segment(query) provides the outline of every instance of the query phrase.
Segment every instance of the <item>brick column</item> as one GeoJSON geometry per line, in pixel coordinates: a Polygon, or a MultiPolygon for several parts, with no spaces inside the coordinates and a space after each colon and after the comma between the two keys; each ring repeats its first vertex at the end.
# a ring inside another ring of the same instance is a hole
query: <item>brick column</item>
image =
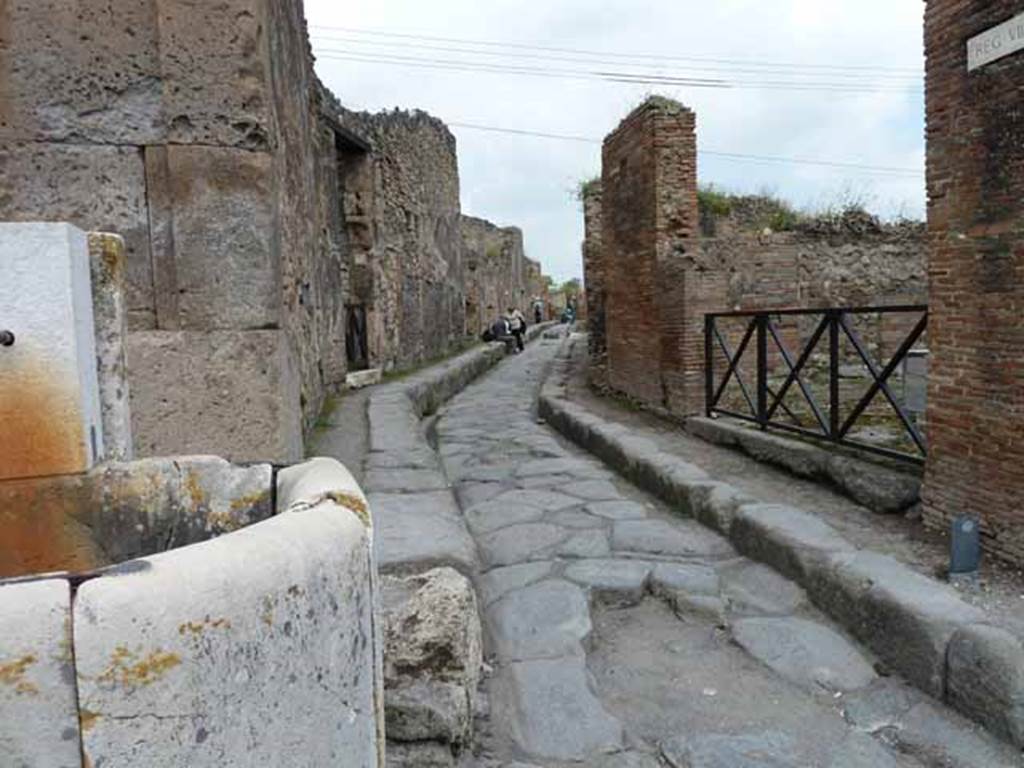
{"type": "Polygon", "coordinates": [[[928,174],[930,257],[930,366],[928,415],[930,448],[924,492],[925,523],[944,527],[952,516],[968,512],[979,517],[989,550],[1019,563],[1024,562],[1024,250],[1024,110],[1019,96],[1024,85],[1024,51],[1018,51],[968,73],[967,40],[1024,12],[1022,0],[928,0],[926,18],[928,174]]]}
{"type": "Polygon", "coordinates": [[[603,246],[602,193],[600,181],[586,184],[580,193],[584,211],[583,267],[587,310],[587,324],[590,354],[595,358],[602,358],[606,351],[605,319],[606,284],[603,246]]]}
{"type": "Polygon", "coordinates": [[[609,383],[612,388],[677,415],[692,415],[703,410],[703,312],[722,308],[721,277],[708,278],[700,259],[695,122],[695,113],[676,102],[654,96],[635,109],[605,141],[603,151],[602,196],[605,274],[607,289],[605,309],[609,383]]]}

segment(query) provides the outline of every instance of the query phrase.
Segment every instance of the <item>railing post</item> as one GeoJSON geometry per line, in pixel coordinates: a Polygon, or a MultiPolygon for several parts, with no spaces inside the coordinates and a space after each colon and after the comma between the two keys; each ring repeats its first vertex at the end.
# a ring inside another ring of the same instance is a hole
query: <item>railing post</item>
{"type": "Polygon", "coordinates": [[[834,441],[838,441],[840,429],[840,402],[839,379],[839,340],[841,311],[833,310],[828,312],[829,322],[829,382],[830,392],[829,399],[830,409],[829,438],[834,441]]]}
{"type": "Polygon", "coordinates": [[[767,429],[767,392],[768,388],[767,375],[767,334],[768,314],[757,314],[757,416],[761,429],[767,429]]]}
{"type": "Polygon", "coordinates": [[[704,320],[704,337],[705,347],[704,351],[705,387],[705,412],[706,416],[711,417],[714,405],[713,401],[714,393],[713,354],[713,350],[712,339],[715,327],[715,320],[714,316],[710,314],[706,314],[704,320]]]}

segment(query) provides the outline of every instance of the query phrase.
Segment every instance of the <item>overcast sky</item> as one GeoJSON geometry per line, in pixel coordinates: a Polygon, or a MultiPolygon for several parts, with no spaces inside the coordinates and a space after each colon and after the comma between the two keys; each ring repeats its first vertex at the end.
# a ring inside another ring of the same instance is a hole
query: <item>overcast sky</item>
{"type": "MultiPolygon", "coordinates": [[[[319,76],[347,106],[358,109],[420,108],[447,121],[601,140],[647,93],[661,93],[678,99],[698,112],[699,180],[736,192],[772,191],[801,207],[818,208],[857,198],[882,215],[924,216],[924,184],[922,2],[909,0],[570,0],[526,3],[521,0],[376,0],[372,2],[305,1],[319,76]],[[916,171],[919,175],[811,165],[728,159],[704,151],[841,162],[916,171]],[[597,80],[595,72],[711,79],[716,88],[597,80]],[[511,74],[508,66],[541,70],[553,76],[511,74]],[[816,90],[792,89],[792,82],[819,84],[816,90]],[[724,84],[757,83],[758,87],[719,87],[724,84]],[[462,40],[509,44],[503,46],[471,44],[462,40]]],[[[524,229],[527,254],[542,261],[546,272],[561,280],[581,275],[582,213],[573,191],[581,180],[600,174],[600,144],[484,131],[456,126],[463,212],[524,229]]]]}

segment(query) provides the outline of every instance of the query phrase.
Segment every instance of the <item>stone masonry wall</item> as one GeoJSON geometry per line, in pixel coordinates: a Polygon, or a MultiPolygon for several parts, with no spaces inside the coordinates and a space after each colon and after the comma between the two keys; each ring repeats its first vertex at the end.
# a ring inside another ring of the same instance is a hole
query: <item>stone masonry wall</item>
{"type": "Polygon", "coordinates": [[[1024,52],[1016,52],[968,73],[967,40],[1024,12],[1022,0],[928,0],[926,14],[929,265],[931,349],[928,402],[930,451],[923,494],[925,523],[944,528],[951,517],[966,513],[979,518],[988,549],[1019,564],[1024,562],[1024,439],[1024,266],[1024,108],[1019,97],[1024,81],[1024,52]]]}
{"type": "MultiPolygon", "coordinates": [[[[328,393],[342,385],[350,366],[408,367],[446,353],[464,341],[466,294],[455,139],[442,122],[421,112],[368,115],[345,111],[315,76],[301,2],[240,0],[198,4],[188,0],[11,0],[0,4],[0,221],[67,221],[84,229],[119,233],[126,244],[127,348],[135,444],[141,456],[199,451],[241,460],[296,460],[328,393]],[[259,430],[246,430],[238,422],[240,413],[259,413],[259,430]]],[[[515,272],[488,278],[524,283],[522,258],[509,266],[515,272]]]]}
{"type": "Polygon", "coordinates": [[[460,223],[466,266],[466,333],[476,337],[499,316],[505,314],[510,305],[519,308],[531,323],[530,305],[538,286],[539,266],[525,258],[522,231],[515,227],[499,227],[486,220],[462,215],[460,223]],[[531,268],[535,277],[530,279],[531,268]]]}
{"type": "Polygon", "coordinates": [[[338,116],[341,124],[367,140],[374,148],[363,171],[359,193],[346,201],[348,205],[359,207],[360,226],[370,229],[371,239],[364,246],[367,285],[364,289],[367,301],[372,365],[385,368],[406,367],[442,354],[463,339],[465,323],[465,295],[460,228],[459,185],[455,140],[443,122],[422,112],[357,113],[341,109],[338,116]]]}
{"type": "Polygon", "coordinates": [[[306,398],[306,422],[319,406],[321,392],[299,340],[318,333],[302,326],[283,288],[284,277],[306,253],[318,251],[321,231],[307,226],[315,186],[308,157],[314,138],[309,118],[312,77],[300,7],[277,0],[245,0],[199,5],[183,0],[85,0],[77,4],[17,1],[0,6],[0,68],[4,94],[0,106],[0,220],[65,220],[89,229],[103,229],[123,234],[127,248],[129,366],[136,444],[143,455],[184,450],[181,438],[187,430],[193,443],[240,460],[296,458],[301,455],[301,408],[295,394],[306,398]],[[264,406],[268,396],[273,405],[268,435],[254,444],[230,438],[238,412],[264,406]],[[198,386],[184,398],[177,366],[139,367],[155,351],[173,352],[198,386]],[[281,356],[264,354],[249,334],[284,334],[290,340],[281,356]],[[217,383],[229,373],[238,384],[230,394],[217,383]],[[293,379],[292,360],[296,361],[299,388],[278,385],[293,379]],[[209,355],[209,334],[220,334],[216,355],[209,355]]]}

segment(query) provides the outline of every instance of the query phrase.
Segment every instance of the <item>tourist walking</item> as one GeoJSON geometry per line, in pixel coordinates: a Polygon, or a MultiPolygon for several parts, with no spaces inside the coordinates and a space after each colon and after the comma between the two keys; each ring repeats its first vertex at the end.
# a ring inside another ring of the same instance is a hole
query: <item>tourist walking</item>
{"type": "Polygon", "coordinates": [[[506,318],[509,325],[509,329],[515,340],[516,344],[517,352],[522,352],[525,346],[524,341],[524,336],[526,328],[526,321],[524,315],[516,308],[510,307],[506,318]]]}

